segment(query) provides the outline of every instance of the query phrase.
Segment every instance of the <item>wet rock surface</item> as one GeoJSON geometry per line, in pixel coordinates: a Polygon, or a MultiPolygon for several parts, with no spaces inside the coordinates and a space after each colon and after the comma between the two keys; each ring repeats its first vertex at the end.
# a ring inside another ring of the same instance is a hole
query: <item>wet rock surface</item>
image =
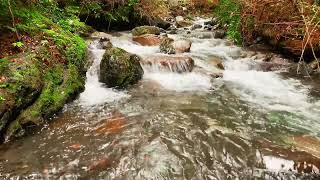
{"type": "Polygon", "coordinates": [[[190,52],[190,50],[192,43],[191,41],[184,39],[173,40],[173,39],[166,37],[161,41],[160,48],[160,52],[162,52],[168,54],[172,54],[181,53],[190,52]]]}
{"type": "Polygon", "coordinates": [[[161,42],[162,37],[158,35],[149,34],[145,34],[146,35],[137,36],[135,36],[131,39],[134,39],[132,40],[144,46],[152,46],[159,45],[161,42]]]}
{"type": "Polygon", "coordinates": [[[161,55],[157,56],[152,56],[144,58],[141,62],[141,64],[151,70],[154,69],[162,70],[172,72],[182,73],[185,72],[190,72],[193,70],[194,66],[194,61],[192,58],[184,56],[170,56],[161,55]]]}
{"type": "Polygon", "coordinates": [[[141,27],[137,27],[132,30],[132,35],[135,36],[139,36],[143,35],[148,34],[160,35],[160,29],[158,27],[152,26],[139,26],[141,27]]]}
{"type": "Polygon", "coordinates": [[[107,49],[101,61],[100,67],[99,80],[104,83],[109,87],[124,88],[132,84],[136,83],[142,78],[143,72],[142,68],[140,64],[140,59],[137,55],[131,54],[120,48],[112,47],[114,48],[107,49]]]}

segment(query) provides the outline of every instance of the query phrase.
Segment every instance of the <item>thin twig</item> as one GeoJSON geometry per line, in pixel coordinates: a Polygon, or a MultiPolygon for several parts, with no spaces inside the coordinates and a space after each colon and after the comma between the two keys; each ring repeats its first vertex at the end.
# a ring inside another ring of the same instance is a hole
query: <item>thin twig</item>
{"type": "Polygon", "coordinates": [[[18,39],[19,40],[20,40],[20,36],[16,27],[15,23],[15,19],[12,9],[11,10],[11,5],[10,0],[8,0],[8,8],[11,15],[12,21],[12,25],[15,30],[16,35],[18,39]]]}

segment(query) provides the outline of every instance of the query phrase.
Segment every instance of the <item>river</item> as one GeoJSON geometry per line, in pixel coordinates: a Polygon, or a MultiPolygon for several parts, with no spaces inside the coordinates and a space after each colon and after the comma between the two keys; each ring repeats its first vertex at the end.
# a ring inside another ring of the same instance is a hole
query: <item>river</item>
{"type": "MultiPolygon", "coordinates": [[[[87,73],[86,89],[75,101],[66,105],[64,109],[43,128],[26,137],[0,145],[0,178],[7,179],[150,179],[283,179],[317,179],[320,166],[320,103],[315,86],[300,79],[289,76],[282,72],[265,72],[260,70],[259,61],[254,59],[247,50],[236,46],[226,40],[191,38],[192,42],[191,52],[184,54],[193,58],[197,67],[193,72],[178,73],[160,69],[144,67],[145,73],[143,79],[137,84],[125,90],[118,90],[107,88],[98,81],[99,66],[104,50],[98,49],[96,41],[90,41],[89,50],[93,63],[87,73]],[[211,57],[220,57],[225,67],[222,78],[212,78],[209,72],[217,72],[216,68],[206,61],[211,57]]],[[[130,32],[120,32],[111,36],[112,45],[143,57],[161,54],[158,46],[145,47],[132,42],[130,32]]],[[[184,34],[168,35],[173,38],[180,38],[184,34]]]]}

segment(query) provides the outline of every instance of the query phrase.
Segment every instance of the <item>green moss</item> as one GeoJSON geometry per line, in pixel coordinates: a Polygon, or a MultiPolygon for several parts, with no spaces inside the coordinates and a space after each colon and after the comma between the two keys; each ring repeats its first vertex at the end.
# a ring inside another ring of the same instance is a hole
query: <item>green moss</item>
{"type": "Polygon", "coordinates": [[[56,65],[55,67],[49,69],[46,74],[44,79],[46,83],[39,97],[34,104],[21,113],[12,126],[11,125],[7,132],[10,134],[17,131],[26,124],[30,124],[30,122],[37,125],[41,124],[49,117],[58,111],[63,107],[65,103],[72,99],[78,92],[84,89],[84,78],[79,74],[78,69],[75,65],[70,64],[68,67],[60,65],[56,65]]]}
{"type": "Polygon", "coordinates": [[[132,30],[133,37],[134,36],[140,36],[146,34],[152,34],[159,35],[160,33],[160,29],[158,27],[150,26],[139,26],[141,27],[137,27],[132,30]]]}
{"type": "Polygon", "coordinates": [[[9,63],[9,60],[5,58],[1,59],[0,60],[0,74],[5,74],[6,70],[7,71],[9,63]]]}
{"type": "MultiPolygon", "coordinates": [[[[20,3],[16,3],[13,9],[16,18],[20,20],[16,27],[19,33],[23,32],[28,34],[32,39],[32,36],[41,34],[40,44],[34,50],[19,54],[19,57],[10,57],[0,60],[0,72],[10,78],[1,86],[12,102],[8,109],[4,109],[8,117],[5,119],[0,119],[1,123],[7,124],[0,127],[0,133],[3,133],[3,127],[8,126],[6,131],[8,136],[15,134],[27,124],[41,124],[51,116],[62,108],[64,104],[75,97],[80,91],[84,89],[84,69],[86,62],[86,42],[78,35],[88,30],[87,26],[79,20],[75,13],[78,13],[78,9],[69,7],[65,12],[57,7],[55,3],[42,1],[28,6],[24,6],[20,3]],[[16,58],[20,59],[19,63],[11,63],[10,58],[16,58]],[[59,56],[53,56],[58,50],[59,56]],[[19,115],[15,120],[11,118],[16,116],[19,115]],[[13,108],[15,112],[8,112],[13,108]]],[[[0,101],[7,98],[1,94],[0,101]]]]}
{"type": "Polygon", "coordinates": [[[100,65],[100,73],[99,77],[100,81],[106,83],[106,85],[110,87],[123,88],[128,86],[131,84],[135,83],[142,78],[143,72],[142,68],[139,62],[140,60],[139,56],[133,55],[120,48],[119,48],[114,47],[107,50],[104,55],[100,65]]]}

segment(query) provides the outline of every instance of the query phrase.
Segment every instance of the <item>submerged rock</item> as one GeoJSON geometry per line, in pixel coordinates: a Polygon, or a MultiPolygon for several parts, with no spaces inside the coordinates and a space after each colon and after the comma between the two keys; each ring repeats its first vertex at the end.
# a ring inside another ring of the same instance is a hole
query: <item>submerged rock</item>
{"type": "Polygon", "coordinates": [[[180,28],[181,27],[187,27],[192,25],[192,22],[184,19],[182,16],[178,16],[175,18],[176,22],[176,27],[180,28]]]}
{"type": "Polygon", "coordinates": [[[170,38],[166,37],[161,41],[160,48],[160,52],[168,54],[175,54],[175,50],[173,46],[173,44],[174,40],[170,38]]]}
{"type": "Polygon", "coordinates": [[[151,69],[149,70],[155,69],[181,73],[186,72],[190,72],[193,70],[194,66],[194,61],[192,58],[185,56],[169,56],[161,55],[159,56],[151,56],[144,59],[141,62],[145,69],[151,69]]]}
{"type": "Polygon", "coordinates": [[[190,52],[190,50],[192,43],[191,41],[184,39],[176,40],[176,41],[170,38],[165,38],[161,41],[160,48],[160,52],[166,53],[169,54],[182,53],[186,52],[190,52]]]}
{"type": "Polygon", "coordinates": [[[103,37],[99,39],[99,43],[98,47],[102,49],[107,49],[112,47],[113,46],[112,43],[111,43],[109,38],[103,37]]]}
{"type": "Polygon", "coordinates": [[[191,30],[201,29],[202,27],[202,25],[198,24],[194,24],[191,28],[191,30]]]}
{"type": "Polygon", "coordinates": [[[147,34],[139,36],[134,36],[133,39],[133,41],[137,42],[142,45],[145,46],[152,46],[159,45],[161,42],[161,37],[157,35],[150,34],[147,34]]]}
{"type": "Polygon", "coordinates": [[[211,19],[211,20],[204,22],[204,25],[207,25],[214,26],[218,24],[218,19],[214,17],[214,18],[211,19]]]}
{"type": "Polygon", "coordinates": [[[184,39],[180,39],[182,40],[177,40],[173,42],[173,46],[175,50],[176,53],[179,53],[190,52],[191,47],[192,43],[191,41],[184,39]]]}
{"type": "Polygon", "coordinates": [[[113,48],[107,49],[107,50],[103,56],[103,58],[100,65],[100,69],[99,80],[104,83],[109,87],[125,88],[126,87],[131,84],[133,84],[137,82],[141,79],[143,74],[143,70],[140,64],[140,59],[137,55],[131,54],[122,49],[114,47],[113,48]]]}
{"type": "Polygon", "coordinates": [[[139,26],[141,27],[137,27],[132,30],[132,35],[135,36],[139,36],[143,35],[148,34],[160,35],[160,28],[153,26],[139,26]]]}
{"type": "Polygon", "coordinates": [[[226,31],[224,30],[216,30],[212,33],[214,33],[214,38],[221,39],[223,39],[225,37],[226,33],[226,31]]]}
{"type": "Polygon", "coordinates": [[[184,18],[182,16],[178,16],[175,18],[176,22],[180,21],[184,21],[184,18]]]}
{"type": "Polygon", "coordinates": [[[258,54],[254,57],[258,57],[258,60],[262,60],[262,62],[260,64],[259,62],[260,70],[265,71],[276,71],[284,69],[288,69],[290,65],[289,61],[286,59],[279,56],[275,54],[271,53],[272,54],[263,55],[265,54],[258,54]]]}
{"type": "Polygon", "coordinates": [[[224,70],[225,69],[222,61],[220,57],[214,56],[212,57],[208,60],[208,61],[210,65],[212,65],[217,68],[221,70],[224,70]]]}
{"type": "Polygon", "coordinates": [[[182,21],[178,21],[177,20],[176,25],[178,28],[191,26],[192,24],[192,22],[190,21],[184,20],[182,21]]]}
{"type": "Polygon", "coordinates": [[[169,28],[171,25],[170,23],[160,18],[158,18],[155,20],[155,24],[156,26],[165,30],[169,28]]]}

